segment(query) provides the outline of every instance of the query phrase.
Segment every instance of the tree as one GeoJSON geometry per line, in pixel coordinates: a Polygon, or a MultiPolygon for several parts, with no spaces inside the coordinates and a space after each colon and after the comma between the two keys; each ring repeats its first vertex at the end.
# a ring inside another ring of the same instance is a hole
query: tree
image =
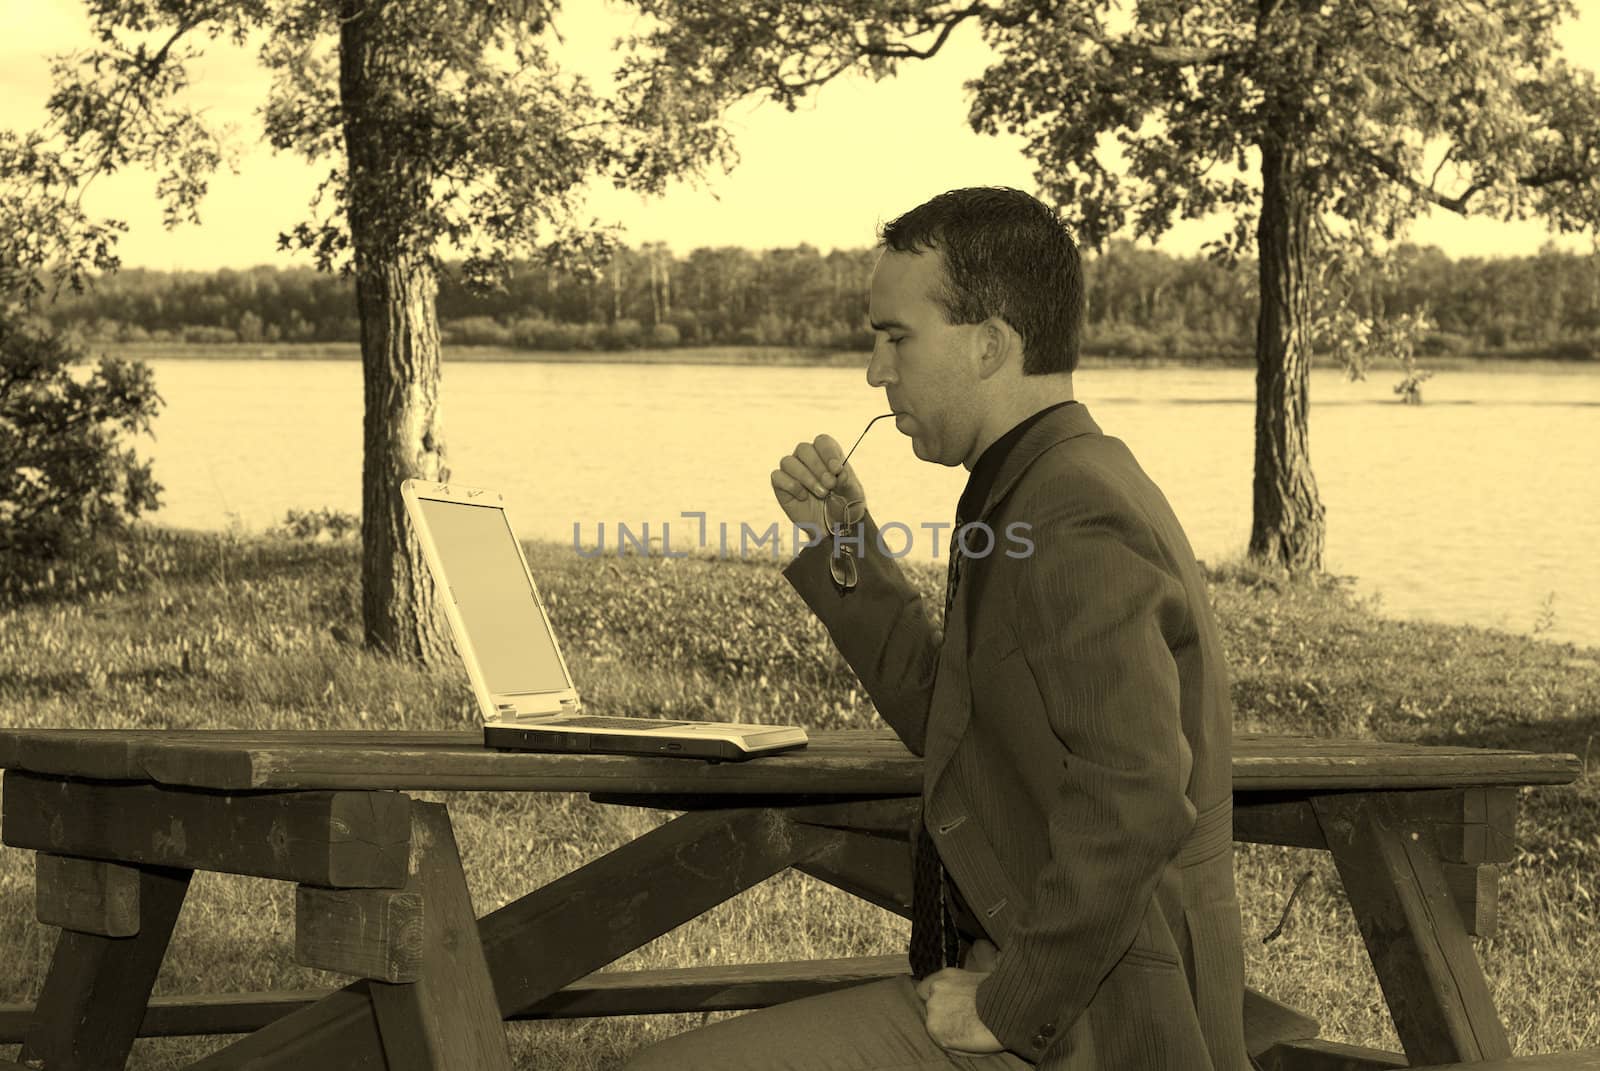
{"type": "Polygon", "coordinates": [[[362,600],[366,644],[426,662],[453,657],[434,610],[436,594],[398,495],[402,479],[449,480],[438,395],[440,342],[434,304],[443,248],[464,253],[463,276],[481,288],[501,282],[514,255],[579,266],[603,262],[615,235],[594,221],[580,222],[577,190],[593,175],[648,194],[720,157],[722,142],[701,136],[671,95],[644,93],[629,99],[631,126],[581,78],[563,74],[545,44],[555,3],[527,0],[89,0],[96,46],[55,63],[49,127],[23,135],[0,134],[0,290],[31,301],[115,268],[118,221],[90,219],[81,192],[95,175],[141,163],[155,169],[168,224],[198,220],[198,203],[228,148],[198,112],[184,105],[185,65],[201,40],[257,41],[275,80],[265,109],[265,135],[275,149],[296,151],[329,167],[307,220],[279,239],[281,247],[311,252],[321,269],[353,272],[363,361],[362,600]]]}
{"type": "Polygon", "coordinates": [[[1211,248],[1220,259],[1234,258],[1254,243],[1258,260],[1257,388],[1251,556],[1301,570],[1321,568],[1325,516],[1309,460],[1307,407],[1311,324],[1310,263],[1336,244],[1364,248],[1398,237],[1407,221],[1426,206],[1512,218],[1541,214],[1559,231],[1600,225],[1600,102],[1592,76],[1554,56],[1552,26],[1573,11],[1570,0],[1509,0],[1491,5],[1459,0],[1328,2],[1317,0],[1158,0],[1125,7],[1098,0],[640,0],[640,7],[661,21],[638,38],[670,61],[647,67],[633,60],[628,83],[640,95],[670,91],[695,98],[705,112],[758,92],[793,108],[799,97],[850,70],[886,77],[900,60],[930,58],[967,21],[977,22],[998,59],[969,86],[975,94],[969,120],[978,132],[1022,134],[1041,189],[1095,250],[1125,228],[1154,241],[1177,219],[1231,210],[1234,224],[1211,248]],[[1121,144],[1120,165],[1106,156],[1108,135],[1121,144]]]}

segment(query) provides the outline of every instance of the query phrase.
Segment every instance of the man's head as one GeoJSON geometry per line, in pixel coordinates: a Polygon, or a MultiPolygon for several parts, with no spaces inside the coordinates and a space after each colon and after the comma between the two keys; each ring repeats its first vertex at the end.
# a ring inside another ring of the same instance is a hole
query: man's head
{"type": "Polygon", "coordinates": [[[1081,262],[1075,243],[1055,213],[1032,197],[1008,188],[967,188],[942,194],[885,225],[880,236],[883,252],[873,276],[869,314],[878,335],[868,373],[869,384],[885,387],[892,409],[905,414],[896,425],[912,438],[918,457],[948,465],[971,464],[995,434],[994,425],[1009,419],[1048,389],[1070,391],[1070,375],[1077,365],[1083,302],[1081,262]]]}

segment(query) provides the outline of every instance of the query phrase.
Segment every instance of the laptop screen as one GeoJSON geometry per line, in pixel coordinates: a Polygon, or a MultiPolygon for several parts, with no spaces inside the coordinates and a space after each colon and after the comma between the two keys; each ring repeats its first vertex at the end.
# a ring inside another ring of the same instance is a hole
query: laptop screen
{"type": "Polygon", "coordinates": [[[441,559],[447,581],[481,673],[490,692],[497,695],[561,691],[571,686],[559,658],[554,636],[530,585],[517,544],[502,508],[436,500],[419,496],[418,503],[441,559]]]}

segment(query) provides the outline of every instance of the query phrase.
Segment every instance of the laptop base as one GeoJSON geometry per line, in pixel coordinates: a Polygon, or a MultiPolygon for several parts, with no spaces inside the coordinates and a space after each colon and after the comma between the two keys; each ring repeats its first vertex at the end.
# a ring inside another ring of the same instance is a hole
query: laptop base
{"type": "Polygon", "coordinates": [[[484,725],[484,746],[500,750],[557,753],[620,754],[738,762],[805,747],[807,742],[804,736],[794,742],[749,749],[733,740],[707,736],[694,738],[666,737],[657,734],[617,732],[593,733],[579,729],[565,730],[555,727],[534,729],[509,725],[484,725]]]}

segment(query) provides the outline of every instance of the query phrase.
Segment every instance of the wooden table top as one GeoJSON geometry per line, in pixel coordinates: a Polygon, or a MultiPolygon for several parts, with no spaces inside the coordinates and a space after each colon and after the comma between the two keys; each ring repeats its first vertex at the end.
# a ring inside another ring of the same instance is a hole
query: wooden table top
{"type": "MultiPolygon", "coordinates": [[[[915,795],[921,790],[922,760],[908,752],[890,730],[815,731],[807,748],[735,764],[676,758],[503,752],[485,748],[479,731],[283,731],[79,729],[0,729],[0,767],[58,776],[142,782],[220,790],[342,789],[572,791],[617,793],[915,795]]],[[[1434,788],[1479,785],[1565,784],[1577,780],[1582,766],[1574,755],[1356,740],[1241,733],[1234,736],[1233,763],[1235,792],[1434,788]]]]}

